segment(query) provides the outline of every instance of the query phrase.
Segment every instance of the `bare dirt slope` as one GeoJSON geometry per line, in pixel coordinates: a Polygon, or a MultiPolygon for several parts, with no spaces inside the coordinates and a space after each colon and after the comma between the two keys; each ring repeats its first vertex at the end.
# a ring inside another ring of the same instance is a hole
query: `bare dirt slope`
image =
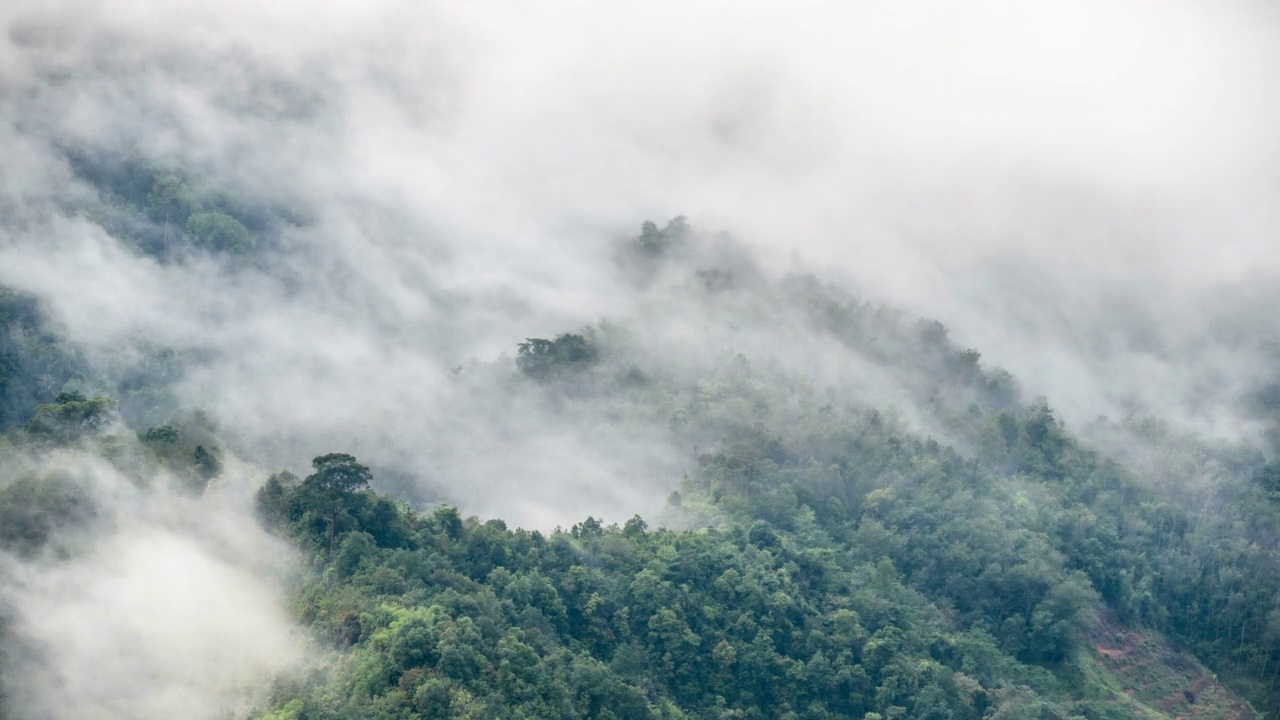
{"type": "Polygon", "coordinates": [[[1261,720],[1263,716],[1255,711],[1249,704],[1223,685],[1193,657],[1174,648],[1156,633],[1119,626],[1104,620],[1099,621],[1092,639],[1095,667],[1107,677],[1103,683],[1117,691],[1116,700],[1130,703],[1150,717],[1174,720],[1261,720]]]}

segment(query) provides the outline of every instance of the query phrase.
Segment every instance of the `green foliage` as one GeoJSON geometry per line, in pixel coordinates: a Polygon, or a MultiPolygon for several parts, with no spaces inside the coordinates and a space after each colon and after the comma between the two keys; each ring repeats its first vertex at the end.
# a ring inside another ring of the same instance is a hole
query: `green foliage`
{"type": "Polygon", "coordinates": [[[53,474],[46,476],[24,476],[0,488],[0,549],[28,556],[43,550],[59,529],[79,527],[91,520],[98,512],[85,487],[64,475],[53,474]]]}
{"type": "Polygon", "coordinates": [[[516,362],[518,368],[526,375],[532,378],[541,379],[572,369],[585,367],[598,358],[598,350],[587,338],[579,334],[563,334],[552,340],[530,338],[519,344],[516,362]]]}
{"type": "Polygon", "coordinates": [[[972,698],[952,679],[959,671],[929,659],[947,632],[944,621],[922,600],[895,583],[887,591],[903,604],[887,615],[864,566],[832,567],[819,585],[798,577],[795,552],[782,537],[773,552],[743,543],[743,531],[667,533],[583,524],[583,531],[550,536],[467,521],[454,538],[439,512],[430,518],[401,516],[400,524],[414,527],[409,549],[379,548],[368,536],[350,532],[333,564],[340,585],[316,584],[304,593],[304,613],[324,635],[348,637],[347,618],[359,618],[359,637],[344,673],[296,698],[279,698],[281,709],[299,702],[318,708],[315,717],[467,717],[482,707],[506,717],[658,718],[670,707],[689,717],[718,717],[727,711],[760,718],[795,708],[826,717],[858,717],[890,701],[877,699],[876,686],[929,688],[924,697],[950,707],[972,707],[972,698]],[[893,634],[896,644],[877,660],[866,655],[868,617],[874,631],[911,619],[911,631],[893,634]],[[502,548],[503,564],[493,562],[495,545],[502,548]]]}
{"type": "Polygon", "coordinates": [[[116,406],[115,401],[104,396],[89,398],[78,392],[60,393],[52,403],[37,405],[33,416],[26,426],[26,431],[31,435],[44,437],[63,442],[75,440],[88,433],[94,432],[105,426],[111,419],[111,412],[116,406]]]}
{"type": "Polygon", "coordinates": [[[353,456],[338,453],[316,457],[312,462],[315,472],[304,480],[299,488],[299,501],[303,504],[305,513],[316,513],[327,516],[329,529],[329,550],[331,555],[335,548],[339,518],[350,514],[349,507],[356,491],[367,488],[372,477],[368,468],[358,463],[353,456]]]}
{"type": "Polygon", "coordinates": [[[198,173],[194,169],[173,162],[69,149],[66,155],[75,174],[98,192],[96,200],[87,203],[80,210],[123,243],[164,262],[180,262],[197,253],[211,253],[227,256],[252,254],[259,239],[271,232],[273,225],[288,221],[288,213],[278,208],[269,208],[254,200],[229,191],[210,176],[198,173]]]}
{"type": "Polygon", "coordinates": [[[1260,469],[1256,477],[1256,481],[1265,494],[1266,498],[1275,505],[1280,506],[1280,462],[1271,462],[1260,469]]]}
{"type": "Polygon", "coordinates": [[[118,401],[120,415],[136,427],[156,424],[167,419],[178,410],[169,388],[180,377],[183,359],[170,350],[145,342],[136,343],[120,356],[130,358],[91,368],[78,349],[52,332],[39,304],[34,298],[0,287],[0,430],[23,426],[31,420],[37,406],[62,392],[73,392],[87,388],[99,388],[118,401]]]}
{"type": "Polygon", "coordinates": [[[689,233],[689,227],[685,216],[678,216],[668,222],[665,227],[660,230],[655,223],[648,221],[643,222],[640,235],[632,241],[639,252],[649,256],[659,256],[666,252],[673,246],[683,241],[689,233]]]}
{"type": "Polygon", "coordinates": [[[259,517],[268,525],[288,532],[309,548],[323,551],[328,558],[345,556],[353,568],[363,556],[363,540],[351,540],[354,544],[347,550],[348,533],[365,536],[378,547],[400,547],[408,542],[407,530],[403,527],[399,508],[390,500],[374,495],[368,488],[373,474],[349,454],[328,454],[313,459],[313,473],[300,482],[291,473],[281,472],[270,477],[255,496],[259,517]],[[338,552],[339,538],[343,538],[343,553],[338,552]]]}
{"type": "MultiPolygon", "coordinates": [[[[903,327],[883,310],[824,298],[825,291],[798,280],[789,290],[833,336],[888,364],[919,357],[922,397],[960,441],[950,445],[912,431],[888,412],[819,400],[807,381],[736,358],[691,381],[645,368],[643,384],[613,374],[618,335],[601,337],[611,354],[585,360],[543,339],[522,345],[523,374],[556,400],[613,402],[619,416],[676,418],[708,448],[670,500],[669,517],[692,530],[653,530],[637,516],[620,527],[592,518],[549,536],[464,517],[450,507],[422,516],[392,505],[379,530],[360,509],[381,501],[370,491],[352,494],[340,522],[328,524],[293,484],[273,478],[260,493],[260,508],[314,553],[318,576],[300,591],[301,617],[347,653],[339,671],[278,705],[302,700],[320,717],[516,717],[857,718],[1104,718],[1151,717],[1117,687],[1113,670],[1095,668],[1092,638],[1101,613],[1157,629],[1193,647],[1235,684],[1265,702],[1270,691],[1251,679],[1280,664],[1271,644],[1277,583],[1275,552],[1255,541],[1265,533],[1174,506],[1125,470],[1081,445],[1044,402],[1022,404],[1010,377],[982,366],[978,353],[953,346],[937,323],[903,327]],[[544,381],[572,367],[590,378],[568,399],[544,381]],[[327,553],[319,539],[336,528],[341,549],[327,553]]],[[[1266,493],[1270,477],[1264,472],[1253,486],[1266,493]]]]}
{"type": "Polygon", "coordinates": [[[210,250],[234,253],[243,253],[252,249],[253,241],[250,232],[235,218],[217,209],[193,214],[187,222],[187,232],[202,246],[210,250]]]}
{"type": "Polygon", "coordinates": [[[0,428],[24,424],[34,407],[74,381],[83,380],[87,373],[84,364],[75,352],[47,331],[41,312],[35,299],[0,286],[0,428]]]}
{"type": "Polygon", "coordinates": [[[320,499],[321,503],[340,504],[347,500],[353,492],[367,488],[372,477],[368,468],[358,463],[354,457],[348,454],[334,453],[315,458],[312,464],[315,472],[304,480],[302,486],[303,490],[320,499]]]}
{"type": "Polygon", "coordinates": [[[222,468],[222,464],[217,454],[217,448],[212,448],[207,451],[203,445],[197,445],[193,453],[193,463],[201,478],[206,482],[219,474],[222,468]]]}
{"type": "Polygon", "coordinates": [[[143,435],[142,438],[145,442],[171,445],[175,444],[180,440],[181,436],[179,429],[171,425],[166,424],[158,427],[149,428],[143,435]]]}
{"type": "Polygon", "coordinates": [[[290,472],[283,471],[270,476],[256,494],[256,505],[260,519],[270,527],[281,529],[287,527],[291,517],[291,503],[290,499],[298,484],[298,478],[290,472]]]}
{"type": "MultiPolygon", "coordinates": [[[[1043,535],[1026,532],[1000,507],[954,491],[957,482],[973,485],[972,468],[936,444],[898,441],[898,455],[881,459],[914,477],[862,504],[864,515],[830,514],[824,520],[804,507],[814,495],[787,472],[791,448],[780,446],[770,483],[798,510],[767,509],[778,495],[749,494],[741,505],[722,494],[723,525],[715,530],[653,531],[637,516],[620,529],[591,518],[552,536],[462,518],[450,507],[424,517],[399,508],[390,522],[401,534],[398,543],[380,542],[353,514],[336,555],[308,542],[311,496],[289,476],[272,476],[258,496],[264,517],[291,517],[287,528],[333,570],[302,588],[301,613],[316,631],[350,653],[337,675],[277,699],[277,713],[301,703],[317,717],[563,717],[567,718],[752,717],[862,718],[876,712],[885,717],[955,718],[1020,717],[1027,711],[1050,717],[1137,717],[1134,711],[1101,715],[1088,699],[1092,685],[1066,690],[1054,674],[1071,672],[1064,661],[1087,649],[1082,640],[1097,599],[1083,575],[1069,570],[1043,535]]],[[[702,503],[724,481],[722,469],[746,464],[710,456],[683,494],[702,503]]],[[[867,422],[852,447],[865,452],[897,434],[882,422],[867,422]]],[[[342,499],[350,507],[377,498],[365,490],[342,499]]],[[[350,456],[325,456],[346,469],[356,463],[350,456]]],[[[359,470],[341,488],[363,487],[359,470]]]]}
{"type": "MultiPolygon", "coordinates": [[[[681,271],[698,303],[756,303],[716,321],[755,314],[796,324],[899,380],[913,424],[773,364],[730,351],[694,370],[670,367],[639,338],[609,326],[519,344],[515,382],[558,403],[599,402],[619,427],[669,427],[678,446],[692,449],[689,474],[669,498],[667,531],[634,516],[621,527],[593,517],[550,535],[467,518],[448,506],[421,515],[371,491],[371,471],[346,453],[318,456],[305,480],[285,472],[270,476],[256,497],[262,522],[294,541],[312,561],[294,599],[299,618],[341,653],[337,661],[304,682],[280,689],[261,717],[282,718],[896,718],[1117,718],[1142,716],[1116,679],[1126,671],[1098,663],[1092,644],[1102,615],[1132,629],[1128,637],[1168,636],[1265,709],[1280,708],[1280,499],[1279,465],[1192,448],[1192,470],[1227,479],[1206,492],[1154,487],[1080,443],[1045,402],[1024,403],[1014,379],[951,341],[944,326],[846,296],[806,276],[755,287],[726,269],[681,267],[694,237],[679,217],[662,229],[648,222],[622,253],[640,283],[681,271]]],[[[100,443],[117,405],[106,396],[87,397],[75,388],[119,388],[121,416],[147,418],[134,451],[199,490],[223,468],[216,434],[206,421],[164,412],[166,386],[180,376],[185,359],[161,347],[142,347],[141,362],[92,377],[76,352],[48,332],[33,300],[0,289],[0,425],[27,428],[11,440],[44,453],[64,442],[100,443]]],[[[100,188],[113,231],[161,261],[180,261],[183,253],[249,252],[266,227],[260,217],[178,168],[141,164],[126,172],[99,174],[89,164],[76,170],[100,188]]],[[[48,552],[61,532],[94,519],[87,492],[63,477],[0,478],[0,549],[25,556],[48,552]]]]}
{"type": "Polygon", "coordinates": [[[148,453],[148,458],[180,481],[181,488],[194,493],[202,493],[210,481],[221,473],[223,468],[223,454],[217,445],[218,433],[210,420],[201,413],[188,413],[175,418],[164,424],[137,433],[137,437],[148,453]]]}
{"type": "MultiPolygon", "coordinates": [[[[692,236],[692,229],[683,215],[672,219],[661,229],[652,220],[642,223],[640,234],[624,243],[618,250],[617,259],[622,271],[637,285],[643,287],[651,284],[662,270],[685,253],[692,236]]],[[[716,269],[705,270],[702,278],[709,291],[719,291],[733,285],[732,274],[716,269]]]]}

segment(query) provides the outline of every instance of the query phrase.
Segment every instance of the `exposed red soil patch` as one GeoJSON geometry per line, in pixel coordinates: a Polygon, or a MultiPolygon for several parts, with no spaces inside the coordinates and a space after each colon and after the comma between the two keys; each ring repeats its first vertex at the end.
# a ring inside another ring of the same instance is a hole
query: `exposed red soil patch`
{"type": "Polygon", "coordinates": [[[1126,656],[1128,651],[1124,649],[1114,648],[1109,648],[1099,643],[1100,644],[1095,644],[1096,651],[1101,655],[1109,659],[1115,660],[1120,659],[1126,656]]]}

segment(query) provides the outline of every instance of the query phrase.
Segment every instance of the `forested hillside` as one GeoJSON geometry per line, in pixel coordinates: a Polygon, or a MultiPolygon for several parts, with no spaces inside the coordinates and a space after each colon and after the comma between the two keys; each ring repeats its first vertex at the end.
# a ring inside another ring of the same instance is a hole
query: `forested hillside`
{"type": "MultiPolygon", "coordinates": [[[[1043,400],[1025,400],[1014,378],[951,342],[943,325],[868,303],[804,275],[769,280],[740,248],[704,238],[680,218],[615,246],[619,271],[643,298],[635,313],[560,336],[513,341],[514,355],[453,370],[468,393],[492,386],[533,398],[541,423],[574,422],[584,407],[603,420],[589,435],[607,445],[613,433],[657,427],[688,460],[685,476],[662,478],[671,492],[658,515],[604,520],[589,516],[568,528],[515,528],[499,517],[470,517],[450,504],[448,487],[396,498],[369,468],[337,446],[311,464],[274,473],[251,496],[256,523],[297,547],[300,571],[287,576],[288,606],[311,648],[307,666],[261,677],[256,718],[308,718],[1061,718],[1256,717],[1235,693],[1267,713],[1280,706],[1277,467],[1248,449],[1190,445],[1149,423],[1113,426],[1162,462],[1111,459],[1082,443],[1043,400]],[[796,357],[815,347],[841,348],[837,366],[807,365],[796,357]],[[770,345],[779,332],[792,334],[793,348],[770,345]],[[683,307],[683,325],[665,322],[683,307]]],[[[115,521],[101,487],[65,465],[70,453],[98,456],[144,491],[217,498],[228,473],[218,429],[195,409],[173,405],[172,385],[203,361],[151,347],[128,367],[93,368],[53,329],[35,301],[9,291],[4,297],[4,484],[0,491],[0,536],[6,552],[38,566],[85,555],[115,521]]],[[[23,686],[38,648],[19,636],[6,642],[5,698],[12,717],[41,717],[42,698],[23,686]]],[[[200,249],[197,231],[175,231],[171,242],[192,252],[241,253],[247,243],[200,249]]],[[[141,242],[135,252],[162,252],[141,242]]]]}
{"type": "Polygon", "coordinates": [[[1280,13],[1258,0],[723,2],[708,0],[597,2],[0,0],[0,720],[1280,720],[1280,13]]]}

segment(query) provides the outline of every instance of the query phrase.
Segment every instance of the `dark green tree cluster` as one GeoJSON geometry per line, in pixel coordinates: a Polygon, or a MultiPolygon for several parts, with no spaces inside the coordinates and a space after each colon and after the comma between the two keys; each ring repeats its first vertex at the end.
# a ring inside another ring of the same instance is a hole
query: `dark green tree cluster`
{"type": "Polygon", "coordinates": [[[79,349],[59,336],[34,297],[0,287],[0,430],[25,426],[34,420],[31,430],[55,432],[73,431],[65,422],[74,410],[90,412],[86,420],[95,421],[105,417],[98,393],[88,398],[89,405],[56,409],[63,401],[49,402],[60,395],[65,398],[102,390],[119,401],[114,406],[124,419],[136,427],[155,424],[179,411],[171,389],[181,375],[185,358],[169,349],[144,341],[131,344],[117,359],[102,366],[92,366],[79,349]]]}
{"type": "Polygon", "coordinates": [[[45,550],[53,539],[63,530],[81,527],[93,520],[98,513],[87,487],[61,472],[47,475],[23,475],[0,487],[0,549],[25,557],[33,556],[45,550]]]}
{"type": "Polygon", "coordinates": [[[90,399],[78,392],[66,392],[60,394],[50,403],[37,405],[31,418],[26,425],[26,431],[31,435],[47,437],[60,442],[67,442],[103,428],[111,419],[111,412],[115,407],[115,401],[105,396],[96,396],[90,399]]]}
{"type": "Polygon", "coordinates": [[[620,268],[628,279],[638,287],[646,287],[673,261],[678,260],[687,250],[693,235],[692,229],[684,216],[677,216],[660,228],[652,220],[642,223],[640,234],[621,244],[617,249],[616,258],[620,268]]]}
{"type": "Polygon", "coordinates": [[[34,298],[0,286],[0,429],[24,424],[35,406],[57,395],[66,385],[87,379],[89,372],[83,359],[49,330],[34,298]]]}
{"type": "Polygon", "coordinates": [[[709,497],[713,514],[764,519],[775,529],[796,529],[810,511],[823,530],[872,562],[877,552],[891,561],[908,585],[955,612],[963,626],[982,630],[1020,661],[1060,668],[1079,652],[1097,611],[1112,613],[1123,622],[1159,631],[1193,652],[1223,679],[1263,708],[1280,708],[1280,605],[1280,507],[1266,500],[1275,470],[1249,458],[1223,457],[1227,479],[1195,505],[1174,485],[1156,486],[1081,445],[1043,403],[968,410],[964,436],[973,449],[969,454],[910,432],[879,412],[814,403],[788,410],[787,397],[795,397],[785,377],[741,371],[723,375],[716,404],[747,396],[756,416],[751,424],[727,422],[695,392],[682,412],[683,422],[696,427],[720,422],[721,449],[703,456],[701,470],[680,493],[687,511],[692,497],[709,497]],[[1231,485],[1232,476],[1258,479],[1231,485]]]}
{"type": "MultiPolygon", "coordinates": [[[[1049,626],[1055,619],[1072,621],[1089,593],[1047,570],[1012,568],[1001,589],[1021,594],[999,601],[1016,607],[989,610],[1018,618],[1027,602],[1038,628],[999,638],[976,623],[964,628],[907,583],[902,571],[884,554],[853,553],[810,520],[789,531],[762,521],[729,523],[720,529],[677,532],[650,529],[637,517],[620,527],[590,518],[568,530],[547,535],[461,517],[450,507],[421,516],[399,508],[380,518],[369,509],[384,501],[367,491],[336,490],[319,498],[306,489],[307,481],[273,478],[258,497],[262,514],[315,549],[322,570],[300,591],[301,614],[324,638],[347,651],[337,667],[279,687],[269,718],[799,718],[946,718],[1021,717],[1033,707],[1045,717],[1128,718],[1101,698],[1065,697],[1044,662],[1071,642],[1049,626]],[[332,526],[339,528],[340,548],[331,554],[322,540],[332,526]],[[342,522],[330,525],[335,500],[341,507],[342,522]],[[1027,662],[1005,649],[1011,644],[1025,651],[1027,662]]],[[[316,459],[317,475],[337,457],[350,468],[349,455],[316,459]]]]}
{"type": "Polygon", "coordinates": [[[178,261],[195,252],[212,253],[227,256],[245,255],[255,250],[260,239],[278,224],[278,213],[228,190],[207,177],[177,163],[110,154],[80,149],[67,149],[67,160],[77,176],[97,191],[98,201],[83,209],[91,218],[119,240],[164,262],[178,261]]]}
{"type": "Polygon", "coordinates": [[[282,472],[271,476],[259,491],[257,497],[258,512],[268,525],[287,531],[305,547],[330,558],[337,550],[339,537],[356,530],[381,546],[400,547],[405,541],[405,531],[401,523],[400,511],[392,501],[375,495],[369,488],[371,472],[350,455],[338,453],[314,458],[314,472],[301,481],[292,473],[282,472]]]}
{"type": "Polygon", "coordinates": [[[670,220],[661,230],[653,221],[645,221],[642,225],[640,235],[633,240],[632,244],[637,251],[645,255],[656,257],[668,252],[671,248],[685,241],[690,232],[690,228],[684,216],[678,216],[670,220]]]}
{"type": "Polygon", "coordinates": [[[588,366],[598,358],[599,352],[589,339],[580,334],[561,334],[553,340],[530,338],[518,345],[516,365],[527,376],[537,379],[544,379],[554,375],[588,366]]]}

